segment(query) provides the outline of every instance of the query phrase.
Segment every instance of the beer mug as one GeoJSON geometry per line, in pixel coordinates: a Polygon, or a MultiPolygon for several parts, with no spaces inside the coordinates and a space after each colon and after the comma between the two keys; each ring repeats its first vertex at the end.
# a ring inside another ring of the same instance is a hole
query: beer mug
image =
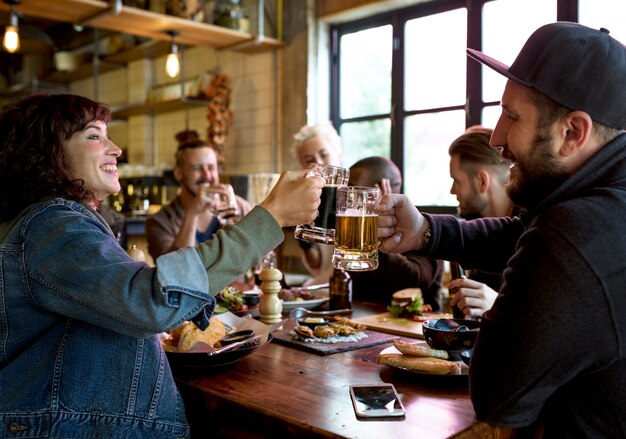
{"type": "Polygon", "coordinates": [[[377,188],[359,186],[337,188],[335,240],[334,244],[333,261],[333,267],[349,271],[364,271],[375,270],[378,266],[378,241],[377,237],[378,219],[378,208],[381,195],[377,188]]]}
{"type": "Polygon", "coordinates": [[[322,190],[320,203],[317,217],[310,224],[297,225],[294,235],[297,239],[306,241],[323,243],[324,244],[333,244],[334,240],[335,232],[336,193],[338,188],[347,186],[349,176],[349,170],[344,168],[330,165],[311,164],[306,177],[312,177],[318,175],[325,179],[325,185],[322,190]]]}

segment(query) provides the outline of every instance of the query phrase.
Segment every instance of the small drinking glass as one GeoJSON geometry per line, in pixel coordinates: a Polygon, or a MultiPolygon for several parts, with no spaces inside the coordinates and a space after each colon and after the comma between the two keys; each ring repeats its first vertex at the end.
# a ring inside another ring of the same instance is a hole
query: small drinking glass
{"type": "Polygon", "coordinates": [[[336,215],[336,223],[334,249],[332,261],[334,268],[342,269],[348,271],[366,271],[375,270],[378,266],[378,240],[377,236],[378,222],[378,208],[381,195],[379,189],[371,187],[357,186],[337,188],[336,215]]]}
{"type": "Polygon", "coordinates": [[[298,239],[306,241],[315,242],[332,245],[334,241],[335,231],[336,193],[338,188],[347,186],[349,176],[349,169],[328,165],[311,164],[306,177],[312,177],[318,175],[325,179],[325,185],[322,190],[320,203],[317,217],[310,224],[297,225],[294,236],[298,239]]]}
{"type": "Polygon", "coordinates": [[[233,187],[229,184],[222,184],[218,186],[209,186],[203,189],[205,196],[212,200],[212,204],[211,209],[214,215],[215,215],[226,222],[233,223],[239,219],[237,215],[237,203],[233,187]]]}

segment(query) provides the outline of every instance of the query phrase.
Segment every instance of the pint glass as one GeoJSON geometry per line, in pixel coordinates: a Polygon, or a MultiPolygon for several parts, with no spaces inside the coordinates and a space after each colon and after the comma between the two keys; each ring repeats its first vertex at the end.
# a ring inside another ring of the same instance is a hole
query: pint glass
{"type": "Polygon", "coordinates": [[[306,177],[318,175],[325,179],[325,185],[322,190],[321,197],[321,201],[318,210],[318,215],[314,221],[308,224],[298,225],[295,231],[295,237],[301,240],[333,245],[335,233],[336,194],[338,187],[346,187],[349,177],[349,170],[344,168],[330,165],[322,165],[314,164],[309,167],[309,171],[306,177]]]}
{"type": "Polygon", "coordinates": [[[351,187],[341,187],[337,189],[336,226],[333,259],[333,266],[348,271],[367,271],[376,269],[378,265],[378,244],[377,239],[378,217],[378,206],[380,199],[380,192],[377,188],[358,186],[351,187]]]}

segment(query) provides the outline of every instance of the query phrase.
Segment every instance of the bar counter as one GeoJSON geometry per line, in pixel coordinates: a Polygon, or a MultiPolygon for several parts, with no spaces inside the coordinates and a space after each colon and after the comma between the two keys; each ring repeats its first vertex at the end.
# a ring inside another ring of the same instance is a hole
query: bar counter
{"type": "MultiPolygon", "coordinates": [[[[454,437],[460,438],[479,437],[510,437],[507,433],[477,422],[469,396],[466,377],[454,376],[428,376],[403,371],[375,363],[377,354],[391,343],[323,356],[280,344],[274,341],[230,365],[218,368],[174,370],[174,376],[184,399],[193,438],[219,437],[230,438],[302,437],[307,438],[366,438],[419,437],[432,439],[454,437]],[[356,418],[349,395],[349,384],[376,384],[385,382],[394,383],[406,410],[405,420],[381,421],[361,421],[356,418]]],[[[377,309],[380,313],[380,305],[363,304],[355,308],[355,317],[377,309]]]]}

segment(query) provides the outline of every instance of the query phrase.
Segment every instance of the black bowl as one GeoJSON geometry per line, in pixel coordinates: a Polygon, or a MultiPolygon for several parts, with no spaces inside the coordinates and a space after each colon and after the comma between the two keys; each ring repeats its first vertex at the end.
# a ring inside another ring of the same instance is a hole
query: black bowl
{"type": "Polygon", "coordinates": [[[219,342],[221,346],[225,346],[233,343],[251,338],[255,335],[253,330],[242,330],[240,331],[234,332],[223,337],[219,342]]]}
{"type": "Polygon", "coordinates": [[[314,329],[318,326],[328,325],[329,323],[328,321],[321,317],[303,317],[297,320],[299,325],[307,326],[312,329],[314,329]]]}
{"type": "Polygon", "coordinates": [[[426,341],[431,348],[447,351],[452,359],[459,359],[459,355],[461,351],[469,350],[473,348],[479,332],[480,322],[476,320],[458,319],[437,319],[424,321],[422,325],[423,334],[426,341]]]}
{"type": "Polygon", "coordinates": [[[464,363],[469,366],[473,350],[473,349],[469,350],[464,350],[459,353],[459,355],[464,363]]]}
{"type": "Polygon", "coordinates": [[[259,304],[260,300],[260,293],[254,292],[244,292],[242,293],[245,304],[249,307],[253,307],[259,304]]]}
{"type": "Polygon", "coordinates": [[[184,373],[185,371],[192,370],[196,368],[217,368],[231,365],[240,359],[253,353],[260,348],[272,341],[273,337],[270,333],[268,339],[265,343],[245,345],[236,349],[209,356],[206,352],[188,353],[166,352],[167,357],[171,367],[176,372],[184,373]]]}

